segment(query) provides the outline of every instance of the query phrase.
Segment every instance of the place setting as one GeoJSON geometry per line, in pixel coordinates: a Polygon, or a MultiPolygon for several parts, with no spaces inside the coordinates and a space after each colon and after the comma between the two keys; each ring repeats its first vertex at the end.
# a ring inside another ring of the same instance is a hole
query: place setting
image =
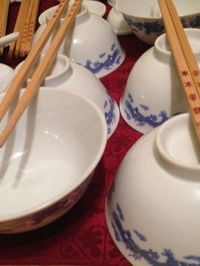
{"type": "Polygon", "coordinates": [[[183,265],[194,266],[200,264],[198,225],[200,220],[198,212],[200,167],[200,75],[199,65],[200,55],[200,31],[199,27],[200,1],[183,0],[124,0],[108,1],[86,0],[53,0],[49,1],[29,0],[13,1],[3,0],[1,4],[0,37],[0,117],[1,121],[0,128],[0,247],[6,252],[0,256],[0,265],[28,265],[33,264],[92,266],[98,265],[113,266],[183,265]],[[36,248],[44,247],[44,252],[37,255],[32,251],[36,248]],[[54,241],[49,245],[51,237],[54,241]]]}

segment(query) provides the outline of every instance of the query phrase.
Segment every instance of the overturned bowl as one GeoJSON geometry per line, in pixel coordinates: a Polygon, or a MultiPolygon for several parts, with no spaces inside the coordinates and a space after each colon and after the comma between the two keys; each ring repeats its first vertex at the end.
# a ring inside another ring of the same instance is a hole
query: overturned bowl
{"type": "Polygon", "coordinates": [[[175,265],[200,266],[200,234],[199,230],[200,218],[199,206],[200,202],[200,145],[196,138],[190,118],[188,114],[181,114],[170,119],[158,128],[153,130],[148,134],[143,136],[128,152],[120,166],[106,201],[106,219],[110,233],[115,243],[125,257],[135,266],[163,265],[168,266],[175,265]]]}
{"type": "MultiPolygon", "coordinates": [[[[88,70],[82,66],[72,62],[68,57],[62,54],[58,54],[56,59],[52,65],[47,76],[44,81],[43,86],[51,87],[54,89],[59,88],[65,91],[71,91],[78,94],[82,95],[88,98],[98,106],[103,114],[107,125],[107,130],[108,138],[113,134],[116,129],[119,122],[120,115],[118,106],[115,100],[108,94],[106,89],[100,80],[88,70]],[[87,86],[84,85],[87,84],[87,86]]],[[[16,70],[16,74],[20,67],[23,62],[17,66],[16,70]]],[[[35,71],[33,67],[33,72],[35,71]]],[[[30,77],[32,74],[30,72],[30,77]]]]}
{"type": "MultiPolygon", "coordinates": [[[[106,7],[105,4],[99,1],[95,0],[96,1],[88,0],[84,0],[84,2],[87,7],[89,11],[90,12],[102,17],[104,16],[106,11],[106,7]]],[[[39,15],[38,20],[38,21],[40,25],[46,22],[47,20],[48,12],[49,14],[50,10],[55,10],[55,6],[52,7],[44,11],[39,15]]],[[[70,0],[70,2],[74,2],[71,0],[70,0]]]]}
{"type": "MultiPolygon", "coordinates": [[[[129,75],[124,93],[120,100],[120,111],[125,121],[133,128],[142,133],[147,133],[153,128],[159,126],[173,115],[187,111],[187,107],[186,98],[176,70],[173,58],[164,33],[155,42],[154,46],[148,50],[141,56],[133,67],[129,75]]],[[[197,61],[200,65],[200,29],[185,29],[185,31],[197,61]]]]}
{"type": "MultiPolygon", "coordinates": [[[[158,3],[158,1],[154,0],[116,0],[116,5],[119,10],[123,15],[125,19],[129,25],[132,29],[134,34],[141,40],[148,44],[152,45],[158,36],[164,33],[164,25],[161,18],[160,9],[158,3]]],[[[183,24],[183,26],[187,28],[192,27],[196,28],[200,27],[200,0],[174,0],[174,3],[177,9],[177,11],[183,24]]]]}
{"type": "MultiPolygon", "coordinates": [[[[21,118],[12,134],[1,150],[0,159],[1,163],[0,174],[0,233],[15,233],[29,231],[43,226],[57,219],[69,210],[81,197],[89,184],[96,166],[100,160],[106,145],[107,136],[105,120],[99,109],[89,100],[82,96],[49,88],[42,87],[36,97],[21,118]]],[[[1,123],[1,131],[7,119],[6,116],[1,123]]]]}
{"type": "MultiPolygon", "coordinates": [[[[87,5],[84,2],[79,13],[77,14],[73,29],[72,29],[70,34],[67,36],[60,49],[60,53],[67,55],[74,62],[80,64],[89,70],[95,75],[99,78],[105,76],[114,71],[122,64],[125,58],[125,53],[121,47],[116,35],[112,29],[107,21],[101,17],[89,12],[87,5]]],[[[33,45],[36,43],[39,37],[42,33],[46,26],[46,22],[43,22],[37,30],[33,39],[33,45]]],[[[47,20],[51,19],[57,8],[56,6],[48,10],[50,11],[46,13],[47,20]]],[[[47,50],[51,42],[52,38],[51,36],[49,40],[43,49],[43,53],[47,50]]]]}

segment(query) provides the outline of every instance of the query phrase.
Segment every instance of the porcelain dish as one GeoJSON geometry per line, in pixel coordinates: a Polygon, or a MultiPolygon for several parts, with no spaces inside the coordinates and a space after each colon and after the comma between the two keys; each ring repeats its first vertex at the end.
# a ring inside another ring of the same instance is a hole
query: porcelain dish
{"type": "MultiPolygon", "coordinates": [[[[15,233],[28,231],[39,228],[52,222],[68,211],[81,197],[89,184],[95,169],[103,154],[107,140],[107,135],[105,119],[99,109],[87,98],[79,95],[57,90],[51,90],[53,88],[41,87],[38,94],[29,106],[18,122],[16,127],[9,139],[1,149],[0,159],[1,163],[0,210],[0,233],[15,233]]],[[[6,116],[1,123],[1,131],[4,126],[7,118],[6,116]]]]}
{"type": "MultiPolygon", "coordinates": [[[[125,121],[133,128],[142,133],[147,133],[153,128],[158,126],[175,114],[187,111],[187,107],[186,98],[174,64],[173,58],[166,39],[166,35],[162,34],[155,42],[154,47],[149,49],[137,60],[129,74],[125,89],[120,101],[120,111],[125,121]]],[[[195,29],[185,29],[186,34],[190,43],[195,56],[198,63],[200,63],[200,29],[195,29]]]]}
{"type": "Polygon", "coordinates": [[[153,265],[164,266],[179,265],[196,266],[200,264],[200,250],[199,252],[200,238],[199,228],[200,218],[199,208],[200,202],[200,159],[199,144],[190,119],[189,115],[186,113],[171,118],[159,127],[153,130],[148,134],[143,136],[139,141],[130,148],[122,162],[118,170],[114,181],[109,192],[106,203],[106,218],[109,230],[113,240],[121,252],[132,265],[136,266],[146,266],[153,265]]]}
{"type": "MultiPolygon", "coordinates": [[[[164,32],[164,26],[161,18],[159,6],[157,0],[116,0],[116,6],[123,15],[129,25],[132,29],[134,34],[141,40],[148,44],[153,45],[156,38],[164,32]]],[[[176,7],[181,20],[185,28],[200,28],[200,0],[173,0],[176,7]]]]}
{"type": "MultiPolygon", "coordinates": [[[[108,138],[113,134],[117,127],[119,120],[120,115],[118,106],[115,100],[107,93],[106,89],[100,80],[88,70],[82,66],[75,63],[72,63],[68,57],[62,54],[58,54],[56,60],[52,66],[48,75],[43,82],[43,86],[53,87],[54,91],[57,88],[61,89],[64,91],[71,91],[78,94],[82,95],[88,98],[99,107],[105,118],[107,126],[107,130],[108,138]],[[82,85],[87,83],[87,86],[82,85]]],[[[16,67],[16,73],[17,73],[22,63],[16,67]]],[[[26,86],[26,84],[23,85],[26,86]]]]}
{"type": "MultiPolygon", "coordinates": [[[[125,54],[121,47],[116,35],[111,28],[108,22],[104,19],[88,11],[87,4],[83,3],[82,8],[78,15],[77,14],[74,26],[71,32],[63,43],[60,49],[60,53],[67,55],[74,62],[82,65],[89,70],[95,75],[99,78],[107,75],[117,69],[123,62],[125,58],[125,54]]],[[[39,37],[46,26],[46,21],[38,28],[33,39],[33,45],[36,43],[39,37]]],[[[47,13],[47,19],[50,19],[53,15],[56,9],[56,7],[50,9],[47,13]]],[[[47,49],[51,42],[51,37],[43,49],[43,54],[47,49]]]]}

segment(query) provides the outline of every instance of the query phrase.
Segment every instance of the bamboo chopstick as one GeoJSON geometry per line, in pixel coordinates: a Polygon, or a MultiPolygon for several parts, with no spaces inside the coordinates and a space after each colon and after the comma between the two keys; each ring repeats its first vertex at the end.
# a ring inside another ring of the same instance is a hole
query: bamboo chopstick
{"type": "MultiPolygon", "coordinates": [[[[28,33],[29,27],[29,23],[31,16],[33,5],[33,4],[32,0],[28,0],[26,4],[27,4],[27,9],[25,15],[24,13],[24,17],[23,21],[21,21],[20,29],[21,35],[21,39],[20,37],[19,44],[17,54],[15,54],[17,58],[17,56],[21,56],[21,57],[25,56],[24,49],[24,45],[25,47],[26,40],[28,33]]],[[[23,0],[25,1],[27,0],[23,0]]]]}
{"type": "MultiPolygon", "coordinates": [[[[76,15],[81,7],[83,0],[74,0],[74,3],[65,17],[57,33],[50,46],[32,77],[30,82],[27,87],[24,93],[21,97],[14,111],[8,121],[8,122],[0,136],[0,147],[4,144],[19,119],[30,102],[39,89],[40,86],[46,74],[48,73],[49,67],[55,58],[57,54],[58,50],[71,27],[74,22],[76,15]]],[[[29,59],[28,62],[29,64],[29,59]]]]}
{"type": "Polygon", "coordinates": [[[14,52],[15,57],[22,57],[26,56],[29,52],[31,48],[32,41],[36,26],[37,21],[37,17],[39,8],[40,0],[22,0],[18,14],[17,19],[15,26],[14,31],[18,31],[20,33],[20,37],[18,38],[17,42],[11,45],[10,47],[9,56],[12,57],[14,52]]]}
{"type": "Polygon", "coordinates": [[[40,1],[41,0],[30,0],[28,11],[25,22],[23,26],[23,31],[20,46],[19,52],[19,56],[23,56],[22,57],[26,56],[29,52],[31,48],[32,40],[35,30],[37,19],[38,12],[40,1]]]}
{"type": "Polygon", "coordinates": [[[29,52],[30,52],[31,48],[32,41],[36,26],[37,22],[37,18],[39,9],[40,0],[31,0],[32,5],[31,14],[31,15],[28,28],[28,33],[26,37],[26,40],[25,45],[23,51],[26,56],[29,52]]]}
{"type": "Polygon", "coordinates": [[[23,32],[26,20],[26,18],[27,16],[30,3],[30,0],[22,0],[20,7],[19,14],[18,12],[19,22],[18,20],[19,26],[19,31],[20,35],[15,45],[14,53],[17,58],[20,54],[20,47],[23,36],[23,32]]]}
{"type": "MultiPolygon", "coordinates": [[[[1,4],[0,19],[0,37],[2,37],[6,34],[7,20],[8,16],[9,6],[10,1],[8,0],[1,0],[1,4]]],[[[0,56],[3,52],[3,48],[0,48],[0,56]]]]}
{"type": "Polygon", "coordinates": [[[194,60],[194,58],[192,50],[188,40],[185,34],[182,29],[183,28],[177,12],[172,0],[167,0],[169,1],[166,1],[167,6],[171,13],[171,17],[173,21],[176,31],[178,37],[180,41],[181,46],[188,65],[190,69],[193,73],[192,78],[193,76],[193,80],[197,88],[199,96],[200,96],[200,74],[199,67],[196,60],[194,60]]]}
{"type": "Polygon", "coordinates": [[[32,48],[31,52],[29,53],[22,66],[19,70],[17,74],[12,81],[11,84],[8,89],[5,96],[1,102],[0,105],[0,120],[1,120],[8,109],[11,103],[19,90],[24,83],[30,72],[32,67],[33,67],[40,55],[40,53],[50,36],[58,22],[62,14],[68,6],[68,0],[61,0],[59,5],[54,15],[48,23],[42,34],[40,36],[38,40],[36,45],[32,48]]]}
{"type": "Polygon", "coordinates": [[[175,64],[186,96],[189,107],[189,110],[198,139],[200,140],[200,96],[199,96],[197,83],[195,81],[196,77],[195,72],[200,70],[192,67],[197,64],[193,54],[191,51],[189,58],[184,55],[188,52],[188,48],[189,44],[188,41],[184,41],[187,39],[184,30],[177,14],[178,13],[173,11],[176,10],[174,5],[172,9],[172,3],[169,4],[168,0],[158,0],[159,2],[161,12],[165,27],[168,40],[175,60],[175,64]]]}

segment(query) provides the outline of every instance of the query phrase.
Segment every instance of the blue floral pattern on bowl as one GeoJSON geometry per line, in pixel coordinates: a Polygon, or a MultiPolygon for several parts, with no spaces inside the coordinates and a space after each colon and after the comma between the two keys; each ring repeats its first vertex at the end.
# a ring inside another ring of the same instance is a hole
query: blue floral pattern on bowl
{"type": "Polygon", "coordinates": [[[161,110],[159,113],[155,114],[151,113],[150,108],[147,106],[143,104],[138,105],[140,106],[135,106],[133,96],[129,93],[125,98],[123,101],[124,106],[124,110],[126,117],[127,120],[134,124],[135,124],[136,127],[142,127],[146,125],[150,126],[150,127],[154,128],[160,125],[164,122],[169,118],[165,110],[161,110]]]}
{"type": "Polygon", "coordinates": [[[123,212],[122,208],[118,202],[113,205],[112,198],[112,193],[114,190],[114,182],[109,193],[107,204],[109,211],[108,213],[111,225],[112,237],[114,238],[115,242],[122,246],[125,251],[127,256],[131,258],[135,261],[145,260],[147,264],[155,266],[200,266],[200,255],[186,255],[181,258],[176,258],[176,255],[170,247],[164,248],[162,252],[158,252],[152,247],[144,248],[144,242],[146,247],[148,244],[148,238],[140,232],[135,228],[126,228],[125,223],[126,223],[126,219],[123,212]]]}
{"type": "Polygon", "coordinates": [[[112,98],[109,97],[109,99],[105,101],[104,106],[104,115],[106,120],[107,126],[108,135],[110,135],[113,131],[113,126],[115,126],[117,117],[116,116],[116,112],[115,103],[112,98]]]}
{"type": "Polygon", "coordinates": [[[26,216],[12,220],[6,221],[7,222],[1,224],[1,233],[16,233],[34,230],[41,227],[54,221],[63,215],[75,205],[84,193],[88,186],[93,176],[93,172],[92,172],[85,181],[80,184],[76,189],[69,194],[59,200],[51,205],[45,207],[41,209],[26,216]]]}
{"type": "Polygon", "coordinates": [[[97,60],[93,61],[90,59],[87,60],[85,64],[83,64],[85,68],[86,68],[94,74],[96,75],[101,72],[107,70],[105,71],[109,71],[117,67],[121,64],[123,60],[120,50],[114,42],[111,47],[109,52],[104,52],[99,55],[97,60]]]}
{"type": "MultiPolygon", "coordinates": [[[[139,21],[137,18],[135,19],[128,16],[124,15],[124,17],[128,24],[136,35],[144,41],[146,40],[147,43],[152,44],[158,36],[164,33],[164,26],[162,20],[157,18],[158,19],[153,19],[153,17],[151,21],[139,21]],[[148,35],[152,37],[152,39],[149,39],[148,35]],[[146,34],[146,38],[145,36],[146,34]]],[[[194,16],[190,16],[181,18],[182,23],[185,28],[199,28],[200,26],[200,16],[198,15],[194,16]]]]}

